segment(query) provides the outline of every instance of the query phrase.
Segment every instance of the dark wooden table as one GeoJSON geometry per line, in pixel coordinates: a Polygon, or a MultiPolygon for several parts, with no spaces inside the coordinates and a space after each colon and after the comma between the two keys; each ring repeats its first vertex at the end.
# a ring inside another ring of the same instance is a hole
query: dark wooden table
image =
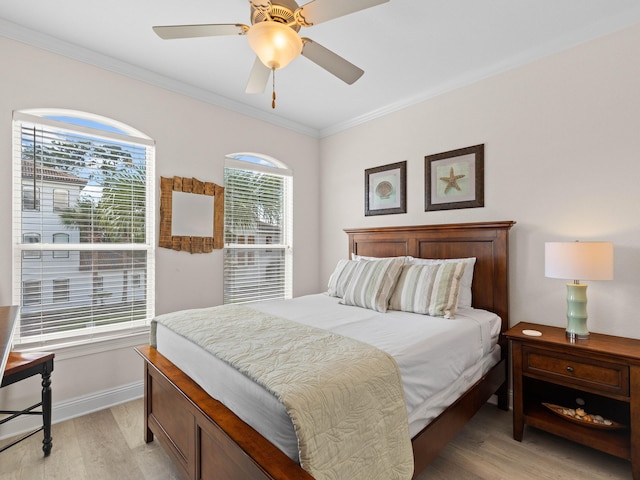
{"type": "Polygon", "coordinates": [[[2,363],[0,371],[2,375],[1,388],[38,374],[42,376],[42,384],[41,401],[22,410],[0,410],[0,414],[9,415],[0,421],[1,425],[22,415],[41,415],[43,420],[41,427],[28,433],[0,448],[1,452],[41,431],[44,431],[43,447],[44,455],[48,457],[52,448],[51,423],[52,402],[51,387],[51,374],[53,370],[53,365],[54,354],[37,352],[28,353],[10,351],[13,331],[17,322],[18,307],[0,307],[0,350],[2,354],[2,363]]]}

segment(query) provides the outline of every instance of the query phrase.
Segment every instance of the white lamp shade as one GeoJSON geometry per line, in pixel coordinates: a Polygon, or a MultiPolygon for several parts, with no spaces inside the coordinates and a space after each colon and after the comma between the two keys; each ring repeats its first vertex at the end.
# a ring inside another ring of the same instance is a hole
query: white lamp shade
{"type": "Polygon", "coordinates": [[[279,69],[284,67],[302,53],[303,42],[299,35],[292,29],[284,24],[272,21],[263,21],[252,26],[247,33],[247,37],[249,45],[256,54],[263,64],[271,69],[279,69]]]}
{"type": "Polygon", "coordinates": [[[570,280],[613,280],[613,244],[609,242],[547,242],[545,246],[545,277],[560,278],[570,280]]]}

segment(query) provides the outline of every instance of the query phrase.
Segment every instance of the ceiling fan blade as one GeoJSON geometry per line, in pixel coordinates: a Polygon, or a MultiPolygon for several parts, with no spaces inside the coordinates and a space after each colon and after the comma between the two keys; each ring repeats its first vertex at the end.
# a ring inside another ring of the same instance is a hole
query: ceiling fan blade
{"type": "Polygon", "coordinates": [[[244,35],[249,29],[248,25],[238,24],[201,24],[197,25],[180,25],[158,26],[154,26],[153,30],[157,35],[163,39],[171,39],[190,38],[229,35],[244,35]]]}
{"type": "Polygon", "coordinates": [[[307,38],[303,38],[304,45],[303,46],[302,55],[334,75],[348,84],[351,85],[363,75],[364,71],[328,49],[317,43],[307,38]]]}
{"type": "Polygon", "coordinates": [[[272,70],[270,69],[262,63],[257,56],[250,74],[246,89],[246,93],[251,94],[259,94],[264,92],[272,70]]]}
{"type": "Polygon", "coordinates": [[[314,0],[304,5],[296,12],[304,21],[305,26],[314,25],[378,5],[390,1],[388,0],[352,0],[348,1],[344,0],[314,0]]]}

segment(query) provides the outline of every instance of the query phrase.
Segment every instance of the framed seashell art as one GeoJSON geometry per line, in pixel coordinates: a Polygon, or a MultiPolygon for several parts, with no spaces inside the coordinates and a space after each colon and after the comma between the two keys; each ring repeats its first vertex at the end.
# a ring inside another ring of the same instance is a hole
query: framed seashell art
{"type": "Polygon", "coordinates": [[[407,161],[395,163],[381,166],[365,170],[365,216],[406,213],[406,169],[407,161]]]}

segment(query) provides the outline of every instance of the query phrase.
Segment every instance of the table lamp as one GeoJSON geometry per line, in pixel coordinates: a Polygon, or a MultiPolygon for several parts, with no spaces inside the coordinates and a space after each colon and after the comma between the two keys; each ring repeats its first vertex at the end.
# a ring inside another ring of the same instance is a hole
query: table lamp
{"type": "Polygon", "coordinates": [[[589,333],[587,326],[587,285],[579,280],[613,280],[613,244],[609,242],[577,242],[545,242],[545,276],[551,278],[574,279],[572,283],[567,283],[567,320],[566,335],[572,340],[589,338],[589,333]]]}

